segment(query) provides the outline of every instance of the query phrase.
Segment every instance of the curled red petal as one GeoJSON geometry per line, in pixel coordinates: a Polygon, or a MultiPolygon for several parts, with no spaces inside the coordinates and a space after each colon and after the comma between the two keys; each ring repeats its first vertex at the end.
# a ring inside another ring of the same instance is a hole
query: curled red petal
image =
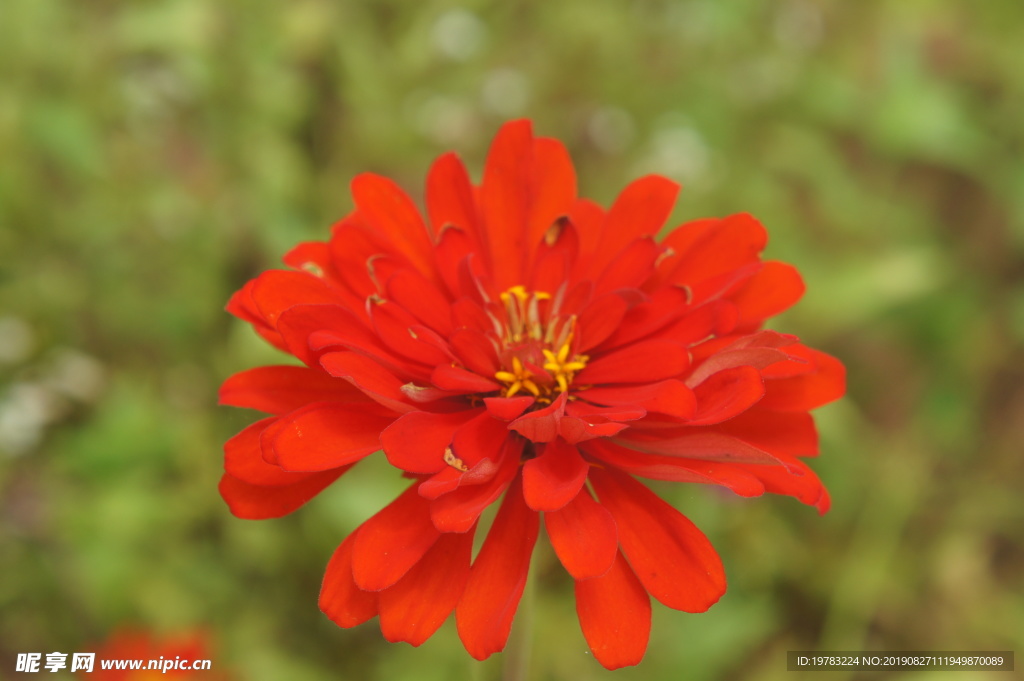
{"type": "Polygon", "coordinates": [[[611,511],[618,527],[620,544],[634,571],[646,590],[667,607],[690,612],[704,612],[725,593],[726,583],[721,560],[704,534],[683,515],[644,486],[625,474],[594,468],[591,473],[591,480],[602,504],[611,511]]]}
{"type": "Polygon", "coordinates": [[[539,515],[530,510],[523,499],[518,477],[510,487],[484,543],[472,566],[465,590],[456,608],[457,631],[468,652],[476,659],[482,660],[503,649],[511,629],[512,622],[526,583],[531,558],[539,527],[539,515]]]}
{"type": "Polygon", "coordinates": [[[618,551],[618,540],[615,522],[609,511],[594,500],[587,489],[582,488],[574,499],[561,508],[544,514],[545,525],[551,544],[565,569],[576,579],[587,579],[605,574],[610,568],[618,551]]]}
{"type": "Polygon", "coordinates": [[[575,581],[576,608],[584,636],[596,659],[608,670],[639,664],[645,654],[651,629],[651,604],[647,592],[622,555],[616,552],[612,566],[604,575],[575,581]]]}

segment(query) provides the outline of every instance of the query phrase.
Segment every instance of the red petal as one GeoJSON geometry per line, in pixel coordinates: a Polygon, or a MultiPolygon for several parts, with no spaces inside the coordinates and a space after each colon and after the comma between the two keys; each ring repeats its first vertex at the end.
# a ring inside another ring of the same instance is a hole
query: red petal
{"type": "Polygon", "coordinates": [[[793,496],[803,503],[813,506],[818,510],[819,514],[824,514],[830,509],[830,498],[826,489],[814,471],[801,461],[793,461],[789,463],[791,469],[795,469],[795,474],[781,467],[755,466],[743,466],[743,468],[758,478],[764,483],[766,491],[776,494],[793,496]]]}
{"type": "Polygon", "coordinates": [[[426,325],[443,336],[448,336],[452,332],[451,304],[445,295],[429,280],[413,270],[406,269],[398,272],[388,278],[385,288],[387,297],[409,312],[426,325]]]}
{"type": "Polygon", "coordinates": [[[665,238],[663,244],[671,249],[676,254],[665,259],[663,267],[668,268],[667,278],[671,283],[687,285],[694,291],[697,301],[701,301],[735,281],[730,275],[745,267],[758,263],[760,254],[767,241],[767,234],[760,222],[748,214],[737,214],[719,220],[699,221],[682,225],[665,238]],[[708,286],[712,281],[716,285],[708,286]]]}
{"type": "Polygon", "coordinates": [[[650,382],[677,377],[689,366],[689,357],[685,347],[669,341],[642,341],[609,353],[604,354],[588,363],[575,378],[577,384],[620,383],[635,383],[650,382]]]}
{"type": "Polygon", "coordinates": [[[397,184],[387,178],[369,173],[364,173],[355,177],[351,185],[352,195],[360,215],[372,229],[388,236],[395,249],[410,260],[422,274],[431,273],[431,245],[426,227],[414,203],[397,184]]]}
{"type": "MultiPolygon", "coordinates": [[[[689,311],[688,295],[684,287],[665,286],[652,293],[649,300],[637,304],[630,308],[615,331],[603,344],[604,350],[620,347],[646,337],[669,325],[689,311]]],[[[704,333],[699,339],[705,337],[708,333],[704,333]]]]}
{"type": "Polygon", "coordinates": [[[586,479],[589,467],[575,446],[559,439],[545,445],[540,455],[527,461],[523,466],[523,494],[528,506],[537,511],[555,511],[565,506],[577,496],[586,479]]]}
{"type": "Polygon", "coordinates": [[[648,594],[621,554],[616,552],[613,566],[602,576],[575,582],[576,607],[583,633],[596,659],[607,669],[615,669],[640,663],[646,651],[651,627],[651,606],[648,594]]]}
{"type": "Polygon", "coordinates": [[[579,316],[576,330],[577,352],[582,353],[598,345],[614,333],[622,323],[629,306],[622,297],[614,293],[610,293],[599,297],[586,306],[579,316]]]}
{"type": "Polygon", "coordinates": [[[501,451],[506,442],[510,439],[506,424],[493,418],[487,413],[481,413],[475,410],[475,416],[466,422],[454,434],[451,447],[454,455],[467,467],[471,468],[485,458],[497,462],[501,451]]]}
{"type": "MultiPolygon", "coordinates": [[[[497,456],[498,463],[495,472],[485,479],[478,481],[470,479],[476,471],[472,469],[463,475],[457,488],[437,498],[431,505],[431,517],[436,528],[443,532],[465,532],[473,526],[485,509],[500,497],[516,475],[522,450],[522,443],[509,440],[505,443],[502,453],[497,456]]],[[[490,462],[483,460],[481,464],[490,462]]]]}
{"type": "Polygon", "coordinates": [[[252,290],[252,297],[267,323],[271,326],[275,325],[280,314],[289,308],[299,304],[307,305],[314,304],[344,304],[344,299],[323,280],[309,273],[283,270],[271,270],[262,273],[256,280],[252,290]]]}
{"type": "Polygon", "coordinates": [[[344,628],[354,627],[377,615],[378,605],[378,597],[376,593],[361,590],[355,585],[352,574],[352,550],[355,538],[353,533],[337,549],[328,564],[319,596],[319,607],[333,622],[344,628]]]}
{"type": "Polygon", "coordinates": [[[754,408],[730,420],[712,427],[712,430],[738,438],[758,448],[777,455],[796,456],[816,456],[818,452],[818,437],[813,418],[810,414],[802,412],[780,412],[754,408]]]}
{"type": "Polygon", "coordinates": [[[591,471],[591,480],[602,504],[612,512],[618,528],[620,544],[633,569],[648,592],[668,607],[689,612],[704,612],[725,593],[726,583],[721,560],[708,540],[688,519],[641,484],[624,474],[596,468],[591,471]]]}
{"type": "Polygon", "coordinates": [[[266,322],[252,297],[252,292],[258,279],[253,279],[248,281],[245,285],[231,296],[225,308],[231,314],[242,320],[255,325],[260,325],[267,327],[266,322]]]}
{"type": "Polygon", "coordinates": [[[462,288],[462,272],[468,264],[466,260],[481,252],[481,247],[477,245],[476,239],[463,228],[449,224],[443,227],[438,237],[438,243],[434,250],[435,268],[450,295],[458,301],[465,293],[462,288]]]}
{"type": "Polygon", "coordinates": [[[689,423],[694,426],[720,423],[741,414],[759,401],[765,394],[764,382],[759,371],[751,366],[741,366],[721,371],[712,375],[694,388],[698,407],[696,413],[689,423]]]}
{"type": "Polygon", "coordinates": [[[251,485],[287,486],[309,477],[304,474],[284,472],[280,467],[266,462],[263,457],[260,440],[264,430],[279,420],[272,417],[263,419],[249,426],[227,441],[224,446],[225,456],[225,471],[231,476],[251,485]]]}
{"type": "Polygon", "coordinates": [[[360,390],[379,403],[399,413],[404,413],[417,408],[410,404],[401,389],[403,383],[391,373],[371,359],[353,352],[332,352],[324,355],[321,359],[321,366],[331,375],[348,380],[360,390]]]}
{"type": "Polygon", "coordinates": [[[529,396],[521,396],[517,397],[505,398],[496,397],[484,398],[484,402],[487,410],[491,415],[497,419],[507,421],[511,421],[522,415],[528,407],[532,406],[535,401],[533,397],[529,396]]]}
{"type": "Polygon", "coordinates": [[[377,405],[354,405],[331,403],[314,403],[280,418],[278,422],[265,430],[262,440],[264,448],[269,446],[273,452],[274,460],[283,470],[297,472],[312,472],[326,470],[353,463],[381,448],[380,433],[395,419],[390,416],[381,416],[377,405]]]}
{"type": "Polygon", "coordinates": [[[650,175],[634,181],[622,191],[610,209],[601,230],[596,256],[590,267],[591,273],[595,275],[617,259],[626,247],[637,239],[656,235],[670,214],[679,191],[679,185],[661,176],[650,175]]]}
{"type": "Polygon", "coordinates": [[[736,304],[739,313],[738,326],[742,328],[756,328],[766,319],[782,312],[796,303],[802,296],[805,290],[804,282],[796,269],[791,265],[775,261],[765,262],[762,269],[748,280],[736,291],[730,294],[729,298],[736,304]]]}
{"type": "Polygon", "coordinates": [[[663,249],[650,238],[643,238],[633,242],[617,254],[616,258],[595,280],[595,296],[619,289],[638,288],[654,274],[654,266],[663,249]]]}
{"type": "Polygon", "coordinates": [[[288,265],[296,270],[304,271],[322,278],[338,280],[330,249],[327,243],[319,241],[301,242],[286,253],[282,260],[288,265]]]}
{"type": "Polygon", "coordinates": [[[431,377],[431,382],[439,388],[462,394],[495,392],[500,389],[501,385],[495,381],[468,370],[448,365],[441,365],[434,368],[431,377]]]}
{"type": "Polygon", "coordinates": [[[588,199],[578,199],[573,205],[569,212],[568,219],[576,229],[576,233],[579,240],[579,257],[570,280],[574,280],[590,277],[590,263],[593,259],[602,228],[605,220],[606,212],[601,206],[588,199]]]}
{"type": "Polygon", "coordinates": [[[590,423],[578,417],[566,416],[559,421],[558,435],[566,441],[573,444],[577,444],[591,439],[611,437],[626,429],[628,425],[623,423],[613,422],[606,422],[590,423]]]}
{"type": "Polygon", "coordinates": [[[364,216],[355,211],[333,226],[329,246],[339,277],[344,283],[343,289],[351,293],[347,306],[354,311],[360,312],[367,297],[375,293],[380,294],[378,284],[370,275],[370,262],[383,256],[404,260],[401,256],[395,253],[387,234],[379,231],[367,223],[364,216]]]}
{"type": "Polygon", "coordinates": [[[786,349],[791,354],[804,356],[812,361],[815,368],[812,373],[785,378],[771,379],[766,373],[766,395],[760,404],[763,408],[784,411],[805,411],[816,408],[839,398],[845,393],[845,368],[840,361],[822,352],[801,346],[786,349]]]}
{"type": "Polygon", "coordinates": [[[658,480],[721,485],[744,497],[760,496],[766,491],[759,479],[739,466],[727,463],[650,454],[630,449],[602,439],[586,443],[584,451],[589,455],[635,476],[658,480]]]}
{"type": "Polygon", "coordinates": [[[729,435],[718,432],[713,428],[682,428],[671,432],[647,431],[632,429],[618,438],[619,442],[629,448],[643,452],[694,459],[727,463],[770,465],[785,465],[785,459],[774,455],[729,435]]]}
{"type": "MultiPolygon", "coordinates": [[[[461,425],[453,435],[450,450],[445,453],[445,462],[450,466],[423,483],[419,492],[425,497],[435,499],[465,485],[482,485],[492,480],[506,462],[506,457],[511,456],[518,462],[518,455],[521,450],[521,442],[513,453],[509,446],[514,443],[509,437],[504,423],[494,419],[487,413],[476,412],[475,416],[461,425]]],[[[471,505],[475,503],[476,495],[482,493],[478,491],[469,493],[471,505]]],[[[470,525],[466,523],[462,529],[445,531],[464,531],[470,525]]],[[[459,495],[458,499],[464,499],[466,495],[459,495]]]]}
{"type": "Polygon", "coordinates": [[[418,484],[414,484],[390,504],[368,520],[358,529],[353,549],[352,570],[355,582],[362,590],[377,591],[391,586],[410,570],[436,542],[440,534],[434,527],[430,519],[429,502],[418,494],[418,484]]]}
{"type": "Polygon", "coordinates": [[[433,345],[418,338],[411,328],[418,325],[417,319],[396,303],[387,302],[372,304],[369,308],[370,317],[376,332],[385,347],[414,361],[431,367],[451,361],[450,357],[433,345]]]}
{"type": "Polygon", "coordinates": [[[303,505],[348,470],[350,465],[342,468],[313,474],[296,474],[296,482],[286,485],[274,486],[250,484],[228,474],[223,475],[218,490],[234,516],[246,519],[265,519],[281,517],[290,513],[303,505]]]}
{"type": "Polygon", "coordinates": [[[469,420],[478,414],[480,410],[466,410],[468,411],[439,414],[418,411],[405,414],[382,432],[380,438],[383,449],[390,463],[398,468],[413,473],[435,473],[445,468],[444,453],[451,443],[454,433],[469,420]]]}
{"type": "Polygon", "coordinates": [[[525,227],[529,222],[532,177],[533,139],[530,121],[521,120],[505,124],[499,131],[493,142],[488,155],[480,192],[480,202],[485,228],[484,240],[488,248],[494,283],[498,290],[504,290],[519,283],[522,277],[527,235],[525,227]]]}
{"type": "Polygon", "coordinates": [[[478,234],[477,215],[472,186],[464,166],[458,156],[453,153],[447,153],[437,159],[431,168],[427,177],[426,200],[428,211],[435,233],[439,235],[446,226],[455,225],[470,234],[478,234]]]}
{"type": "Polygon", "coordinates": [[[499,368],[498,359],[496,352],[487,335],[479,331],[470,329],[459,329],[453,333],[449,339],[452,349],[462,362],[466,368],[482,376],[493,377],[499,368]]]}
{"type": "Polygon", "coordinates": [[[697,403],[693,391],[679,380],[670,379],[649,384],[636,386],[626,386],[598,387],[576,392],[579,398],[599,404],[614,406],[638,406],[649,412],[664,414],[683,419],[692,418],[696,411],[697,403]]]}
{"type": "Polygon", "coordinates": [[[569,212],[576,197],[576,174],[570,157],[565,147],[560,141],[550,138],[538,138],[533,141],[530,178],[530,204],[528,218],[525,224],[527,229],[527,247],[531,248],[539,243],[550,226],[569,212]]]}
{"type": "Polygon", "coordinates": [[[533,442],[551,442],[559,435],[559,422],[564,414],[568,393],[561,393],[549,406],[526,414],[513,421],[508,425],[509,429],[514,430],[533,442]]]}
{"type": "Polygon", "coordinates": [[[732,341],[727,338],[712,339],[691,347],[695,368],[687,379],[687,385],[694,386],[702,382],[709,376],[720,371],[740,366],[752,366],[760,370],[792,358],[787,354],[786,349],[795,346],[797,342],[796,337],[782,334],[772,331],[763,331],[732,341]]]}
{"type": "Polygon", "coordinates": [[[468,577],[473,543],[473,532],[444,534],[413,568],[393,586],[380,593],[379,600],[380,626],[385,639],[391,642],[403,641],[417,647],[435,633],[455,607],[462,594],[468,577]]]}
{"type": "Polygon", "coordinates": [[[482,660],[503,649],[507,640],[515,613],[526,583],[530,561],[539,530],[539,516],[525,505],[517,478],[508,491],[484,543],[472,566],[465,590],[456,609],[456,617],[458,633],[468,652],[476,659],[482,660]]]}
{"type": "Polygon", "coordinates": [[[273,414],[284,414],[313,402],[329,401],[350,402],[363,402],[368,399],[349,383],[331,376],[322,371],[298,366],[264,366],[236,373],[225,381],[218,394],[220,404],[254,409],[273,414]]]}
{"type": "Polygon", "coordinates": [[[285,341],[289,352],[311,367],[318,368],[321,356],[329,350],[350,349],[371,357],[396,372],[412,363],[397,357],[382,345],[378,337],[365,321],[350,310],[338,305],[303,305],[292,306],[280,315],[277,325],[278,330],[285,341]]]}
{"type": "Polygon", "coordinates": [[[560,217],[544,231],[542,238],[535,245],[531,259],[530,273],[526,283],[527,290],[553,292],[569,280],[579,253],[579,239],[575,227],[568,217],[560,217]]]}
{"type": "Polygon", "coordinates": [[[611,566],[618,551],[617,529],[613,518],[609,512],[592,498],[586,488],[580,490],[575,498],[559,510],[544,514],[545,525],[552,546],[566,570],[576,579],[587,579],[605,574],[611,566]]]}

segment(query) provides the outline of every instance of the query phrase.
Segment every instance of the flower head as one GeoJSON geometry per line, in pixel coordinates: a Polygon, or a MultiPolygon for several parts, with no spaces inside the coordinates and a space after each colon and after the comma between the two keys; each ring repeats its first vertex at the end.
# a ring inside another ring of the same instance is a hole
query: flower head
{"type": "Polygon", "coordinates": [[[829,503],[824,486],[801,458],[818,454],[812,410],[844,392],[844,369],[838,361],[784,334],[762,329],[765,319],[793,305],[803,293],[802,280],[792,266],[760,259],[767,233],[749,214],[688,222],[657,240],[679,188],[665,177],[647,176],[629,185],[608,210],[576,195],[575,172],[562,144],[534,136],[528,120],[505,124],[493,143],[480,186],[473,186],[458,156],[447,154],[434,163],[426,182],[426,219],[395,182],[368,173],[352,181],[355,210],[334,226],[330,241],[302,243],[284,258],[290,269],[264,272],[233,296],[228,309],[305,366],[267,366],[235,374],[221,388],[221,402],[271,413],[228,441],[221,492],[234,514],[247,518],[273,518],[297,509],[361,459],[379,450],[412,481],[404,493],[345,539],[329,563],[320,598],[322,611],[344,628],[378,616],[386,639],[420,645],[454,610],[459,634],[469,653],[480,660],[504,647],[526,578],[541,519],[560,562],[575,581],[577,610],[583,632],[596,658],[608,669],[638,663],[645,652],[650,628],[650,596],[671,608],[700,613],[716,602],[726,590],[723,566],[708,540],[689,520],[635,478],[720,485],[746,498],[768,492],[790,495],[825,512],[829,503]],[[480,550],[472,556],[480,516],[492,503],[499,508],[480,550]]]}

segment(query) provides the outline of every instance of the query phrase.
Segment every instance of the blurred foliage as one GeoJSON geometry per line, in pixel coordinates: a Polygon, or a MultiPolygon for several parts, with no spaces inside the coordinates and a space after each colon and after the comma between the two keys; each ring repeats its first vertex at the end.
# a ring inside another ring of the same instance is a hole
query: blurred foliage
{"type": "MultiPolygon", "coordinates": [[[[221,645],[213,664],[256,680],[495,678],[502,656],[477,665],[460,648],[451,621],[423,648],[384,644],[374,622],[352,631],[337,630],[315,607],[321,573],[340,538],[390,499],[400,483],[386,465],[370,461],[291,518],[255,523],[232,519],[216,493],[221,443],[254,415],[214,407],[216,386],[230,372],[281,359],[221,310],[230,293],[302,239],[319,238],[352,206],[345,185],[366,169],[393,176],[419,197],[428,162],[444,150],[458,150],[478,176],[489,139],[505,119],[528,115],[539,133],[566,141],[578,166],[581,193],[607,203],[636,175],[663,172],[686,185],[675,219],[749,210],[765,222],[773,236],[768,255],[797,264],[809,284],[804,302],[773,325],[843,358],[850,372],[849,398],[819,412],[824,454],[816,465],[833,492],[834,510],[822,519],[788,498],[742,500],[695,486],[657,487],[700,525],[723,555],[731,583],[726,597],[705,615],[687,615],[656,607],[653,638],[644,664],[615,674],[620,679],[786,679],[785,650],[1024,650],[1024,507],[1020,500],[1024,421],[1024,83],[1024,5],[1019,2],[760,0],[445,2],[121,0],[4,0],[0,10],[0,255],[0,658],[6,670],[16,652],[82,651],[126,621],[167,632],[199,625],[216,631],[221,645]]],[[[609,678],[587,653],[573,611],[570,580],[541,553],[537,559],[533,679],[609,678]]]]}

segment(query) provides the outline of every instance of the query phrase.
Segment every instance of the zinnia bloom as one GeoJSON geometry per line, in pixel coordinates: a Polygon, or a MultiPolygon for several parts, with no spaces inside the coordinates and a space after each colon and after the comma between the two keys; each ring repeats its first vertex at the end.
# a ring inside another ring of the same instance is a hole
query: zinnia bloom
{"type": "Polygon", "coordinates": [[[792,496],[824,513],[830,501],[820,481],[802,459],[819,451],[811,411],[844,392],[844,370],[838,361],[788,335],[762,329],[765,319],[795,304],[805,287],[793,266],[760,259],[767,233],[749,214],[687,222],[657,240],[679,188],[664,177],[648,176],[631,183],[607,210],[577,195],[575,173],[564,146],[552,139],[534,137],[528,120],[505,124],[493,142],[480,185],[475,187],[455,154],[439,157],[426,178],[426,217],[393,181],[368,173],[352,181],[355,210],[334,226],[330,241],[301,243],[283,259],[291,269],[264,272],[233,296],[227,309],[306,366],[266,366],[235,374],[221,387],[221,402],[271,413],[227,442],[221,493],[236,516],[267,519],[292,512],[378,449],[412,481],[407,490],[343,541],[327,567],[319,606],[338,625],[350,628],[378,615],[385,639],[420,645],[454,611],[460,637],[471,656],[481,660],[504,647],[524,587],[541,520],[560,562],[575,581],[576,607],[584,636],[600,663],[611,669],[640,662],[650,634],[650,596],[672,609],[702,613],[720,598],[727,587],[721,561],[701,530],[635,478],[719,485],[747,498],[767,492],[792,496]],[[499,507],[477,555],[472,550],[481,514],[492,504],[499,507]]]}

